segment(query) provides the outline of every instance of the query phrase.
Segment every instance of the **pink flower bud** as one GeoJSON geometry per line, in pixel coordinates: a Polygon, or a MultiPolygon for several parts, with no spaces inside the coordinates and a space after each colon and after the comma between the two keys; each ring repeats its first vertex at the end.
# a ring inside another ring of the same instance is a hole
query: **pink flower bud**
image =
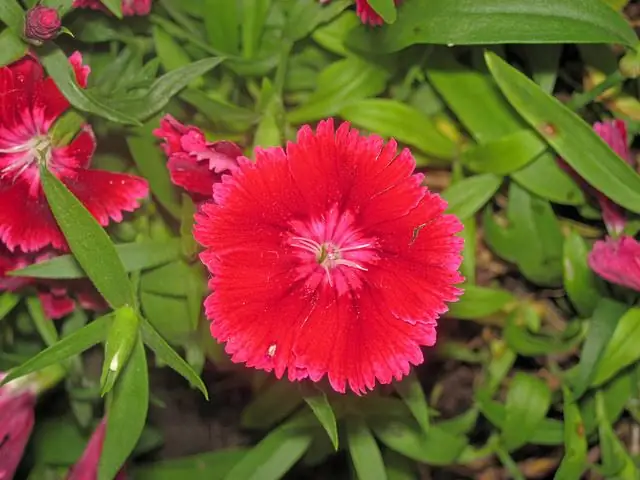
{"type": "Polygon", "coordinates": [[[61,20],[57,10],[53,8],[38,5],[28,10],[26,14],[24,36],[30,40],[34,40],[39,42],[43,41],[50,40],[56,37],[61,27],[61,20]]]}

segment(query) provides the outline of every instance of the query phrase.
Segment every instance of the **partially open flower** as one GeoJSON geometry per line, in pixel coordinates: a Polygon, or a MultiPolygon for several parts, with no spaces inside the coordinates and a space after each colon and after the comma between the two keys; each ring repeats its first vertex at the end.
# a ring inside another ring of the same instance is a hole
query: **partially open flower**
{"type": "Polygon", "coordinates": [[[633,238],[628,236],[623,236],[616,239],[607,238],[605,241],[596,241],[588,259],[590,267],[600,276],[608,281],[640,292],[640,243],[633,238]]]}
{"type": "Polygon", "coordinates": [[[61,26],[61,20],[57,10],[54,8],[46,7],[41,5],[38,5],[28,10],[25,17],[25,23],[24,32],[25,38],[40,43],[55,38],[59,33],[61,26]]]}
{"type": "MultiPolygon", "coordinates": [[[[102,452],[106,430],[106,419],[102,419],[92,435],[81,457],[78,461],[69,471],[67,476],[67,480],[95,480],[97,477],[98,466],[102,452]]],[[[124,480],[126,477],[122,469],[113,480],[124,480]]]]}
{"type": "Polygon", "coordinates": [[[226,141],[207,142],[203,132],[197,127],[183,125],[170,115],[166,115],[160,122],[160,127],[153,132],[156,137],[164,140],[161,146],[168,158],[167,166],[173,183],[189,192],[196,201],[210,199],[213,193],[213,185],[221,180],[222,173],[234,171],[237,167],[237,158],[242,156],[242,150],[235,143],[226,141]]]}
{"type": "Polygon", "coordinates": [[[445,214],[446,201],[423,186],[423,174],[414,174],[415,160],[407,148],[398,153],[395,140],[385,144],[380,136],[362,136],[345,122],[336,131],[332,120],[320,122],[315,133],[306,125],[299,130],[297,140],[283,148],[256,149],[256,162],[240,157],[238,169],[214,185],[213,202],[205,203],[196,216],[195,239],[207,249],[200,256],[212,275],[209,285],[213,293],[204,301],[213,336],[225,345],[233,361],[274,373],[280,379],[287,371],[289,380],[309,379],[317,382],[326,375],[332,387],[340,393],[348,389],[360,394],[404,376],[424,359],[421,347],[435,345],[437,318],[448,310],[447,302],[456,301],[462,290],[456,287],[463,279],[458,270],[461,262],[462,239],[455,235],[463,228],[457,217],[445,214]]]}
{"type": "MultiPolygon", "coordinates": [[[[36,401],[36,395],[32,387],[26,379],[20,379],[0,387],[0,479],[7,480],[12,479],[19,464],[33,428],[35,420],[34,410],[36,401]]],[[[6,374],[0,373],[0,381],[4,378],[6,374]]]]}
{"type": "MultiPolygon", "coordinates": [[[[383,25],[384,21],[380,15],[371,7],[368,0],[355,0],[356,6],[356,11],[362,23],[374,26],[378,26],[383,25]]],[[[396,5],[400,4],[402,0],[393,0],[396,5]]],[[[332,0],[319,0],[323,3],[327,3],[332,0]]]]}

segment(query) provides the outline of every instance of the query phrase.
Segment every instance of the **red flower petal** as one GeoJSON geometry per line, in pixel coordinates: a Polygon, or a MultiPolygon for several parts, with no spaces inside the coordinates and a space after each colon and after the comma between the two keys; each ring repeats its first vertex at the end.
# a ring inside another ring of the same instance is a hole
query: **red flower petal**
{"type": "Polygon", "coordinates": [[[194,162],[186,153],[175,153],[169,159],[167,166],[169,170],[171,179],[173,183],[189,192],[198,194],[207,197],[211,197],[213,189],[213,184],[220,180],[220,176],[209,169],[206,163],[200,162],[194,162]]]}
{"type": "Polygon", "coordinates": [[[67,294],[67,290],[58,288],[45,291],[39,290],[38,295],[47,318],[55,320],[66,316],[73,312],[75,308],[75,301],[67,294]]]}
{"type": "Polygon", "coordinates": [[[13,253],[0,246],[0,291],[16,291],[30,284],[31,283],[30,278],[7,276],[8,272],[26,267],[30,262],[26,254],[13,253]]]}
{"type": "Polygon", "coordinates": [[[608,281],[640,292],[640,243],[633,238],[628,236],[623,236],[617,239],[608,238],[604,241],[597,241],[594,246],[589,256],[589,265],[597,274],[608,281]]]}
{"type": "Polygon", "coordinates": [[[632,164],[631,152],[630,151],[627,142],[627,131],[625,122],[617,119],[612,121],[596,122],[593,126],[594,131],[610,146],[612,150],[628,163],[632,164]]]}
{"type": "Polygon", "coordinates": [[[362,137],[345,123],[335,133],[332,120],[320,123],[315,134],[307,126],[301,129],[296,143],[287,145],[286,153],[280,148],[258,150],[255,164],[240,158],[238,170],[214,186],[214,203],[204,204],[196,217],[195,238],[208,249],[200,256],[212,274],[206,308],[213,336],[224,343],[233,360],[283,376],[286,370],[292,381],[307,377],[316,382],[326,375],[335,390],[343,392],[347,387],[359,394],[407,374],[411,365],[422,363],[421,345],[434,345],[436,318],[447,310],[446,302],[455,301],[461,292],[454,286],[463,280],[458,271],[462,241],[454,235],[462,228],[457,218],[442,214],[447,203],[421,186],[422,175],[413,175],[415,163],[407,149],[397,156],[395,141],[385,146],[379,137],[362,137]]]}
{"type": "Polygon", "coordinates": [[[110,220],[120,222],[123,218],[122,211],[131,212],[139,207],[139,200],[145,198],[149,191],[147,181],[137,176],[98,170],[87,170],[81,169],[76,172],[75,176],[62,178],[62,180],[76,197],[80,200],[87,209],[98,221],[101,225],[106,226],[110,220]]]}
{"type": "Polygon", "coordinates": [[[55,148],[53,151],[53,159],[52,164],[60,173],[68,175],[73,175],[72,169],[85,169],[89,167],[91,160],[96,148],[96,140],[91,126],[85,124],[80,132],[69,145],[62,147],[55,148]]]}
{"type": "Polygon", "coordinates": [[[57,249],[66,250],[66,242],[60,230],[42,193],[35,196],[30,196],[28,184],[21,182],[17,182],[8,186],[0,185],[0,232],[0,241],[4,243],[9,250],[13,251],[18,248],[25,252],[31,252],[39,250],[49,245],[57,249]]]}

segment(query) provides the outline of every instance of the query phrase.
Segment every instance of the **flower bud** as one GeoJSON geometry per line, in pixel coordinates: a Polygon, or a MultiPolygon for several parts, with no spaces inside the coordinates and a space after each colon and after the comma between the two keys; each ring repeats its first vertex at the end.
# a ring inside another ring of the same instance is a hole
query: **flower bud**
{"type": "Polygon", "coordinates": [[[61,27],[61,20],[57,10],[55,8],[51,8],[39,5],[37,5],[26,12],[24,36],[29,40],[40,42],[50,40],[57,36],[61,27]]]}

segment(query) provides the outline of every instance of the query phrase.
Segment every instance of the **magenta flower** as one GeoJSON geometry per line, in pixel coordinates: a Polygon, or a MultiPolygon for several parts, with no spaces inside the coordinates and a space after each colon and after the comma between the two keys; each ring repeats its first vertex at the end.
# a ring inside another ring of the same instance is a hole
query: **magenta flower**
{"type": "Polygon", "coordinates": [[[588,261],[591,268],[600,276],[608,281],[640,292],[640,243],[633,238],[628,236],[621,236],[620,238],[614,239],[608,238],[603,241],[597,241],[589,255],[588,261]]]}
{"type": "MultiPolygon", "coordinates": [[[[122,0],[122,12],[124,16],[144,16],[150,14],[152,0],[122,0]]],[[[72,6],[75,8],[85,8],[107,12],[109,11],[100,0],[74,0],[72,6]]]]}
{"type": "MultiPolygon", "coordinates": [[[[374,26],[381,26],[384,22],[382,18],[371,6],[368,0],[355,0],[356,6],[356,11],[362,23],[374,26]]],[[[398,5],[403,1],[401,0],[394,0],[394,4],[398,5]]],[[[323,3],[327,3],[332,0],[319,0],[323,3]]]]}
{"type": "MultiPolygon", "coordinates": [[[[98,465],[102,452],[106,430],[106,419],[102,419],[98,426],[94,431],[81,457],[78,461],[69,471],[66,480],[95,480],[97,476],[98,465]]],[[[126,477],[123,470],[120,471],[114,480],[124,480],[126,477]]]]}
{"type": "MultiPolygon", "coordinates": [[[[36,401],[36,396],[30,385],[23,380],[19,380],[0,387],[0,480],[11,480],[19,464],[33,428],[35,420],[34,409],[36,401]]],[[[6,376],[0,373],[0,380],[6,376]]]]}
{"type": "Polygon", "coordinates": [[[203,132],[195,126],[185,126],[170,115],[166,115],[160,122],[160,127],[153,132],[156,137],[164,140],[161,146],[168,158],[167,166],[173,183],[189,192],[196,201],[212,198],[214,184],[219,182],[223,172],[233,172],[237,167],[237,158],[242,156],[242,150],[235,143],[226,141],[207,142],[203,132]]]}

